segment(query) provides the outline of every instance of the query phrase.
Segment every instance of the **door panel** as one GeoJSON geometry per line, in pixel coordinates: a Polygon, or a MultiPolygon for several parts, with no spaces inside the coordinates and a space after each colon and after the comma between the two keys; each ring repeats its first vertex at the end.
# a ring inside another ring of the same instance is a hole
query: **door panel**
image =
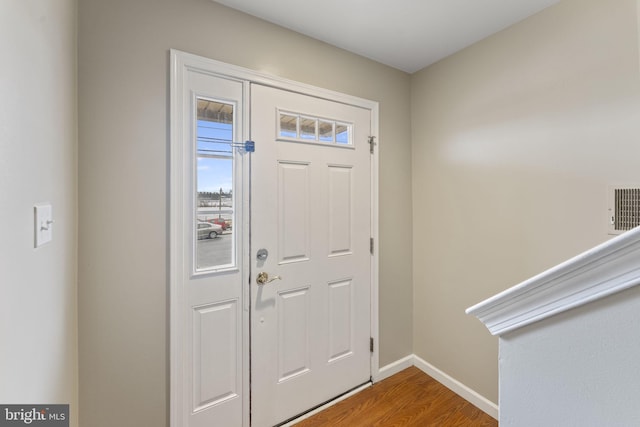
{"type": "Polygon", "coordinates": [[[285,263],[305,261],[309,259],[309,242],[310,206],[309,199],[310,195],[309,168],[309,163],[278,161],[278,182],[277,186],[278,202],[277,210],[279,234],[278,238],[280,263],[285,263]]]}
{"type": "Polygon", "coordinates": [[[329,188],[328,195],[329,249],[329,256],[346,255],[351,253],[351,245],[353,226],[352,208],[353,198],[352,177],[353,167],[337,166],[328,165],[329,188]]]}
{"type": "Polygon", "coordinates": [[[278,355],[278,383],[304,373],[310,369],[310,362],[309,343],[310,339],[309,298],[310,291],[309,287],[289,291],[279,292],[276,304],[279,308],[278,331],[278,346],[276,350],[278,355]]]}
{"type": "Polygon", "coordinates": [[[371,232],[371,160],[367,138],[371,131],[371,114],[370,110],[254,84],[251,88],[251,136],[257,145],[252,158],[251,209],[251,244],[253,255],[262,247],[270,252],[266,260],[252,259],[251,307],[252,425],[257,427],[275,425],[364,383],[370,379],[369,339],[370,335],[371,259],[369,244],[371,232]],[[258,272],[267,272],[274,281],[263,285],[256,285],[258,272]]]}
{"type": "Polygon", "coordinates": [[[328,335],[329,356],[327,361],[332,362],[340,358],[350,356],[353,352],[353,336],[354,332],[353,311],[353,284],[351,280],[344,280],[329,284],[328,303],[329,310],[328,317],[329,326],[328,335]]]}
{"type": "Polygon", "coordinates": [[[237,351],[237,320],[238,316],[237,301],[223,302],[193,308],[193,375],[194,381],[193,398],[194,412],[201,411],[234,398],[239,394],[236,374],[239,357],[237,351]]]}

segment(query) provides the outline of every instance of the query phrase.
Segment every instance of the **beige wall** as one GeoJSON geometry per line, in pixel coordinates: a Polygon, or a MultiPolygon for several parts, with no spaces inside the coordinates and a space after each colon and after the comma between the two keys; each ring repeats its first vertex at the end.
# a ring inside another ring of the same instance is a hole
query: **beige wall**
{"type": "Polygon", "coordinates": [[[76,2],[72,0],[21,0],[0,2],[0,51],[3,57],[0,73],[0,386],[0,402],[18,404],[69,403],[71,408],[71,426],[77,426],[77,403],[78,375],[77,360],[76,261],[77,179],[76,154],[76,2]],[[43,202],[51,202],[54,217],[53,242],[34,250],[34,228],[33,205],[43,202]]]}
{"type": "Polygon", "coordinates": [[[412,77],[412,131],[414,251],[414,349],[416,354],[488,398],[497,402],[497,342],[475,318],[464,315],[465,308],[607,239],[606,228],[606,191],[610,183],[640,183],[640,107],[640,82],[636,0],[563,0],[557,5],[432,66],[412,77]]]}
{"type": "Polygon", "coordinates": [[[380,102],[380,129],[381,259],[380,272],[381,365],[412,353],[411,268],[410,77],[406,74],[220,6],[209,0],[81,0],[79,6],[79,183],[80,206],[79,271],[80,397],[82,426],[160,426],[168,424],[168,246],[168,49],[173,48],[380,102]]]}

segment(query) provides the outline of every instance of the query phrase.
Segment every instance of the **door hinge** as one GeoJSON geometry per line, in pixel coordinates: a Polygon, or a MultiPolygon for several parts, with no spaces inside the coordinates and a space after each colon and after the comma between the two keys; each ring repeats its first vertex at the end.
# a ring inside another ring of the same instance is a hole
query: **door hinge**
{"type": "Polygon", "coordinates": [[[368,142],[370,145],[370,153],[373,154],[374,152],[375,140],[375,136],[369,136],[368,138],[368,142]]]}
{"type": "Polygon", "coordinates": [[[372,337],[370,337],[370,352],[373,353],[374,351],[374,338],[372,337]]]}
{"type": "Polygon", "coordinates": [[[370,238],[370,252],[373,256],[374,252],[374,239],[372,238],[370,238]]]}

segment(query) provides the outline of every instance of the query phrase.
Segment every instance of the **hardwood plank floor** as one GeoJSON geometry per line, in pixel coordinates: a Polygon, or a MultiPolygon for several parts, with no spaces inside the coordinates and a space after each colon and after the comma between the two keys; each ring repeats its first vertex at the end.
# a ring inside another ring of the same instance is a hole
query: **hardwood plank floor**
{"type": "Polygon", "coordinates": [[[338,426],[358,427],[433,426],[459,427],[463,426],[492,427],[499,426],[497,421],[415,367],[411,367],[370,387],[295,425],[297,427],[338,426]]]}

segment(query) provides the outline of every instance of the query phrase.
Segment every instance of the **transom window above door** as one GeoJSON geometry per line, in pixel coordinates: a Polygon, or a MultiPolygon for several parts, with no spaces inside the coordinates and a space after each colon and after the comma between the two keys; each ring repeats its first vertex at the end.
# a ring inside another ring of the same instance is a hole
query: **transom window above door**
{"type": "Polygon", "coordinates": [[[325,145],[333,145],[338,147],[353,148],[353,124],[315,116],[300,113],[278,110],[277,113],[277,140],[281,141],[311,143],[315,143],[325,145]]]}

